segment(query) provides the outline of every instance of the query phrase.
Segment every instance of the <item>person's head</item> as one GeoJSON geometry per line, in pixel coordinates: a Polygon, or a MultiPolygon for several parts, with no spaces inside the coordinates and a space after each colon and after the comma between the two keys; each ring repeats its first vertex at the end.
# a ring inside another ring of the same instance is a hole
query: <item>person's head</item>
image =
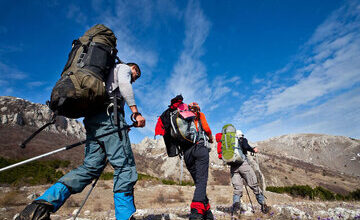
{"type": "Polygon", "coordinates": [[[243,132],[240,130],[236,130],[236,137],[239,138],[243,138],[244,136],[243,132]]]}
{"type": "Polygon", "coordinates": [[[131,69],[131,83],[135,82],[141,75],[141,71],[139,67],[136,63],[127,63],[127,64],[131,69]]]}
{"type": "Polygon", "coordinates": [[[189,108],[192,112],[196,113],[200,112],[200,108],[198,104],[199,103],[193,102],[189,104],[189,108]]]}
{"type": "Polygon", "coordinates": [[[176,109],[182,102],[183,104],[183,97],[180,93],[180,95],[178,95],[172,99],[171,98],[171,102],[169,106],[167,106],[171,108],[172,109],[176,109]]]}

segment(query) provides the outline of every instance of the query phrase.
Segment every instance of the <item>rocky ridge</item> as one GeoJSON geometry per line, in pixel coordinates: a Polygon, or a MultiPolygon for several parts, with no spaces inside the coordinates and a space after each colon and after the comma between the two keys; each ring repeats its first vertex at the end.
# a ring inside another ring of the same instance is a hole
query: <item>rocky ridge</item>
{"type": "Polygon", "coordinates": [[[353,176],[360,177],[360,140],[348,137],[340,136],[334,136],[322,134],[291,134],[275,137],[262,141],[256,142],[254,145],[259,147],[263,152],[272,155],[282,156],[299,160],[319,166],[330,169],[334,171],[353,176]]]}
{"type": "MultiPolygon", "coordinates": [[[[23,127],[25,126],[33,128],[39,128],[50,121],[52,117],[52,112],[47,105],[33,103],[29,101],[19,98],[7,96],[0,96],[0,125],[11,126],[19,126],[23,127]]],[[[56,123],[46,128],[45,131],[56,133],[61,133],[67,135],[74,136],[81,139],[85,138],[85,130],[82,124],[76,120],[63,117],[57,117],[56,123]]]]}

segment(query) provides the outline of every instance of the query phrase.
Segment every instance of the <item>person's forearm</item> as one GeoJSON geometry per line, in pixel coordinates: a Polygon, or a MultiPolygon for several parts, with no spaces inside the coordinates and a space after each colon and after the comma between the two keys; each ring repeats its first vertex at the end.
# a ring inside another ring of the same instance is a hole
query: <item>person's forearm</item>
{"type": "Polygon", "coordinates": [[[134,113],[138,112],[137,106],[135,105],[131,105],[133,106],[129,106],[133,114],[134,113]]]}

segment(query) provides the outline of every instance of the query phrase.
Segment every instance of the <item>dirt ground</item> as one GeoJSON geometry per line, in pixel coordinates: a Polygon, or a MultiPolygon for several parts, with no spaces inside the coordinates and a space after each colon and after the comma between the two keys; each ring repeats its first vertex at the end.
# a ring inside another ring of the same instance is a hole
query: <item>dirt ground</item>
{"type": "MultiPolygon", "coordinates": [[[[150,181],[139,181],[135,188],[135,203],[137,208],[136,219],[187,219],[190,209],[189,205],[191,201],[195,186],[165,185],[150,181]]],[[[50,185],[44,185],[42,186],[14,188],[6,187],[0,187],[0,219],[11,219],[35,198],[43,193],[50,185]]],[[[79,219],[115,219],[114,215],[114,211],[112,187],[112,180],[107,181],[99,181],[81,212],[79,219]]],[[[209,185],[207,189],[208,195],[212,209],[216,219],[230,219],[230,208],[232,200],[232,186],[209,185]]],[[[360,212],[360,202],[354,203],[310,201],[270,192],[266,192],[267,202],[270,206],[286,206],[291,204],[295,207],[307,206],[311,203],[326,210],[331,207],[344,206],[351,206],[358,207],[360,212]]],[[[90,188],[90,184],[82,193],[76,194],[70,197],[63,206],[56,214],[52,215],[52,219],[70,219],[74,215],[74,211],[79,208],[82,201],[90,188]]],[[[287,217],[277,215],[277,210],[273,209],[269,214],[262,214],[254,196],[250,189],[248,188],[251,200],[255,210],[255,214],[245,215],[240,219],[287,219],[287,217]]],[[[243,204],[251,210],[249,198],[244,189],[244,195],[242,198],[243,204]]]]}

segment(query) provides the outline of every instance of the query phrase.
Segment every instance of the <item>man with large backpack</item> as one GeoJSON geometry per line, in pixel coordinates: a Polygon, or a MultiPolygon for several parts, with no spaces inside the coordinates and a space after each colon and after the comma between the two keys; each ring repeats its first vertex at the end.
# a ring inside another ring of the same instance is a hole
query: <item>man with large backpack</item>
{"type": "MultiPolygon", "coordinates": [[[[117,132],[93,141],[87,141],[85,148],[85,156],[83,164],[69,172],[61,178],[44,193],[24,209],[17,218],[19,220],[40,220],[50,219],[50,213],[56,212],[72,194],[81,192],[87,185],[100,176],[108,161],[114,167],[114,184],[113,188],[116,219],[121,220],[133,219],[132,215],[136,211],[134,203],[134,186],[138,177],[126,123],[124,117],[124,108],[125,102],[129,106],[132,113],[131,118],[134,122],[136,127],[145,127],[145,120],[138,111],[135,101],[132,85],[140,76],[141,72],[139,66],[134,63],[118,63],[109,70],[104,76],[105,89],[113,100],[97,105],[91,105],[92,109],[84,118],[87,140],[93,140],[95,136],[98,136],[114,130],[120,130],[117,132]]],[[[95,70],[101,67],[97,59],[97,66],[93,68],[89,63],[89,68],[95,70]]],[[[96,53],[95,49],[90,49],[95,44],[89,44],[88,51],[92,51],[96,53]]],[[[96,26],[94,27],[109,31],[105,26],[96,26]]],[[[107,35],[100,35],[101,38],[107,40],[107,35]]],[[[87,73],[85,69],[79,69],[83,73],[87,73]]],[[[62,103],[66,103],[67,98],[63,98],[62,103]]],[[[89,37],[96,39],[97,35],[89,37]]],[[[102,59],[94,55],[95,58],[102,59]]],[[[102,62],[106,64],[110,62],[102,62]]]]}
{"type": "Polygon", "coordinates": [[[159,118],[155,130],[155,135],[163,135],[167,151],[169,157],[183,154],[186,166],[194,181],[195,185],[195,189],[193,199],[190,205],[191,211],[189,219],[192,220],[210,220],[214,219],[213,215],[210,209],[209,199],[206,194],[206,190],[208,178],[209,160],[209,146],[208,142],[213,143],[213,139],[211,131],[205,117],[204,113],[200,112],[200,106],[195,102],[188,105],[184,104],[182,95],[179,95],[172,99],[169,107],[159,118]]]}
{"type": "Polygon", "coordinates": [[[247,152],[257,153],[258,149],[250,146],[247,140],[241,130],[237,130],[230,124],[223,126],[222,134],[221,132],[216,135],[218,144],[220,141],[222,151],[220,151],[223,160],[226,164],[230,165],[231,181],[234,189],[233,194],[232,216],[240,215],[241,207],[241,198],[243,194],[243,181],[245,180],[246,183],[254,193],[263,213],[268,213],[270,208],[266,204],[264,195],[259,186],[256,175],[254,171],[248,162],[247,156],[247,152]]]}

